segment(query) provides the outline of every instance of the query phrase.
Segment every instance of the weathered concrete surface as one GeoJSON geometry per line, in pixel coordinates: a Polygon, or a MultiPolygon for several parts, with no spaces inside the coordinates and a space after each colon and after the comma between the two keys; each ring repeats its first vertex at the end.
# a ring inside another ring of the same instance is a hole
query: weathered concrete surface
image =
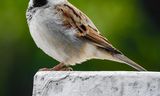
{"type": "Polygon", "coordinates": [[[33,96],[160,96],[160,73],[156,72],[107,72],[39,72],[35,75],[34,79],[33,94],[33,96]]]}

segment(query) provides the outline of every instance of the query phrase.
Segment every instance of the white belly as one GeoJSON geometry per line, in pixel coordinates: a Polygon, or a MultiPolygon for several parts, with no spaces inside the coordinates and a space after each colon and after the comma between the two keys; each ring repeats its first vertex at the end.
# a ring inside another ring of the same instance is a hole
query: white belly
{"type": "Polygon", "coordinates": [[[34,19],[36,20],[32,20],[29,25],[31,35],[35,42],[37,46],[41,49],[47,54],[53,58],[60,62],[62,62],[68,65],[73,65],[77,63],[82,63],[80,62],[87,61],[85,60],[91,58],[91,55],[87,53],[89,52],[84,51],[85,48],[84,48],[87,44],[79,39],[77,39],[74,35],[74,34],[73,30],[69,30],[63,29],[63,27],[53,22],[48,21],[43,22],[43,20],[38,20],[38,18],[34,19]],[[88,55],[85,55],[86,54],[88,55]]]}
{"type": "Polygon", "coordinates": [[[42,11],[42,14],[38,13],[37,13],[38,15],[33,17],[31,23],[30,21],[29,26],[30,32],[37,46],[41,49],[47,54],[58,61],[61,62],[65,63],[67,65],[73,65],[86,61],[86,60],[94,58],[105,59],[106,57],[112,59],[112,57],[108,55],[104,52],[98,51],[96,47],[86,41],[83,41],[75,36],[76,30],[70,29],[68,30],[63,27],[62,24],[61,20],[59,20],[59,16],[57,17],[56,15],[50,16],[49,12],[45,11],[45,16],[42,15],[44,14],[42,11]]]}

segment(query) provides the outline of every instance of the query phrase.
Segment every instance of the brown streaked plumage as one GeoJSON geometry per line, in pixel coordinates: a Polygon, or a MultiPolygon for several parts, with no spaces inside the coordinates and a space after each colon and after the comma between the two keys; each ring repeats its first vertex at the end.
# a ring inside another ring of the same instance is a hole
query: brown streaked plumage
{"type": "Polygon", "coordinates": [[[71,26],[78,29],[79,32],[77,32],[77,36],[80,38],[84,38],[87,39],[93,43],[98,47],[104,48],[104,49],[108,51],[112,54],[117,53],[121,54],[121,52],[114,48],[108,40],[100,34],[99,33],[97,30],[97,28],[93,28],[91,25],[87,25],[86,26],[87,22],[85,22],[90,20],[85,20],[89,18],[83,18],[86,17],[83,13],[78,11],[77,9],[73,9],[72,7],[68,7],[70,6],[66,4],[62,5],[61,5],[57,6],[58,9],[56,10],[60,10],[62,12],[64,21],[64,25],[67,26],[71,26]]]}
{"type": "Polygon", "coordinates": [[[100,34],[99,33],[98,29],[94,26],[90,25],[88,25],[87,21],[91,21],[87,19],[89,19],[85,14],[81,12],[76,8],[72,6],[72,5],[68,3],[68,5],[66,4],[57,6],[58,10],[62,10],[61,11],[63,15],[64,23],[65,26],[68,26],[78,29],[77,36],[77,37],[82,38],[84,38],[90,42],[91,42],[96,46],[105,50],[109,52],[108,53],[114,56],[115,55],[117,54],[119,55],[114,57],[116,57],[121,60],[125,62],[126,63],[130,63],[133,65],[129,65],[139,70],[145,70],[145,69],[137,64],[126,57],[125,58],[125,59],[122,59],[123,55],[120,51],[113,47],[111,43],[104,37],[100,34]],[[122,58],[121,56],[122,54],[122,58]],[[124,60],[126,59],[126,61],[124,60]]]}

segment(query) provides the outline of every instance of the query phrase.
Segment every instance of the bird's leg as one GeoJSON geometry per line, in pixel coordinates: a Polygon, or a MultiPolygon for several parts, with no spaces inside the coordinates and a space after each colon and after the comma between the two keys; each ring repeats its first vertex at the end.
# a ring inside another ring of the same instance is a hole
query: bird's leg
{"type": "Polygon", "coordinates": [[[65,63],[61,63],[52,68],[52,70],[57,71],[72,71],[74,70],[70,67],[63,64],[65,63]]]}
{"type": "Polygon", "coordinates": [[[61,63],[55,66],[56,67],[51,68],[51,70],[58,71],[59,71],[65,67],[64,63],[61,63]]]}
{"type": "Polygon", "coordinates": [[[52,68],[45,68],[38,70],[41,71],[73,71],[73,69],[72,68],[65,65],[63,64],[65,63],[61,63],[52,68]]]}
{"type": "Polygon", "coordinates": [[[74,70],[70,67],[66,66],[67,67],[63,68],[60,70],[58,71],[72,71],[74,70]]]}

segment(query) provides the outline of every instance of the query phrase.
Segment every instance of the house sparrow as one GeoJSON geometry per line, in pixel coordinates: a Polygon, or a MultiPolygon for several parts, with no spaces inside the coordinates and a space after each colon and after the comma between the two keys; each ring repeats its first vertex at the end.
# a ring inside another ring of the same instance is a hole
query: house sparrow
{"type": "MultiPolygon", "coordinates": [[[[145,71],[145,69],[128,58],[124,55],[118,50],[114,47],[112,45],[108,40],[99,33],[99,31],[90,19],[82,12],[66,0],[30,0],[28,10],[27,8],[26,16],[31,35],[33,38],[37,46],[41,49],[47,54],[61,63],[49,70],[64,71],[69,70],[68,66],[73,65],[79,64],[87,60],[92,59],[98,59],[109,60],[127,64],[132,67],[138,70],[139,71],[145,71]]],[[[43,69],[46,70],[48,69],[43,69]]]]}

